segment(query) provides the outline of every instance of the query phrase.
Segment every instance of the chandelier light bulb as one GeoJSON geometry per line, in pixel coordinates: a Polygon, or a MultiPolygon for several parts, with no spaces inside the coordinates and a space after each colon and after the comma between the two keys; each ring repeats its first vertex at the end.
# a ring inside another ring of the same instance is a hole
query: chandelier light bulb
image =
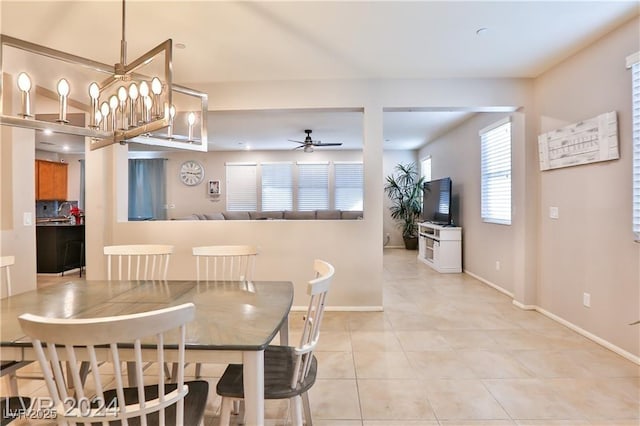
{"type": "Polygon", "coordinates": [[[100,111],[96,111],[94,118],[95,120],[96,126],[99,126],[101,121],[102,121],[102,115],[100,111]]]}
{"type": "Polygon", "coordinates": [[[118,90],[117,95],[120,102],[126,102],[128,96],[126,88],[123,86],[121,86],[118,90]]]}
{"type": "Polygon", "coordinates": [[[108,130],[106,129],[108,122],[108,118],[110,111],[109,105],[106,101],[101,104],[100,109],[101,110],[99,110],[103,119],[102,124],[102,129],[104,130],[108,130]]]}
{"type": "Polygon", "coordinates": [[[19,115],[24,118],[32,117],[31,113],[30,98],[31,80],[27,73],[23,72],[18,75],[17,85],[21,92],[22,104],[22,109],[19,115]]]}
{"type": "Polygon", "coordinates": [[[152,93],[156,95],[160,95],[162,92],[162,84],[159,78],[158,77],[154,77],[151,82],[151,87],[152,93]]]}
{"type": "Polygon", "coordinates": [[[99,127],[99,123],[96,119],[98,110],[98,106],[100,91],[98,84],[96,82],[92,82],[89,86],[89,93],[91,100],[91,109],[93,114],[91,117],[92,119],[89,124],[89,127],[96,129],[99,127]]]}
{"type": "Polygon", "coordinates": [[[175,108],[172,104],[168,109],[169,119],[168,134],[168,138],[171,139],[173,138],[173,128],[174,118],[176,114],[176,112],[175,108]]]}
{"type": "Polygon", "coordinates": [[[68,81],[63,78],[58,81],[57,87],[57,91],[59,95],[59,116],[56,121],[63,124],[68,124],[67,115],[67,108],[68,96],[70,92],[70,87],[68,81]]]}
{"type": "Polygon", "coordinates": [[[31,88],[31,80],[28,74],[24,72],[21,72],[18,76],[17,82],[18,86],[19,89],[23,92],[29,92],[31,88]]]}
{"type": "Polygon", "coordinates": [[[138,97],[139,93],[137,85],[134,83],[133,83],[129,86],[129,90],[128,91],[130,99],[135,101],[138,97]]]}
{"type": "Polygon", "coordinates": [[[101,104],[100,109],[101,114],[105,117],[109,115],[110,109],[109,105],[106,101],[101,104]]]}
{"type": "Polygon", "coordinates": [[[140,96],[143,98],[145,98],[149,96],[149,86],[147,82],[146,81],[142,81],[140,84],[139,91],[140,96]]]}
{"type": "Polygon", "coordinates": [[[117,95],[119,100],[120,116],[120,129],[126,129],[126,120],[127,122],[126,113],[126,102],[128,97],[127,90],[124,86],[120,86],[118,90],[117,95]]]}
{"type": "Polygon", "coordinates": [[[117,127],[117,119],[116,110],[118,106],[118,99],[116,95],[112,95],[109,100],[109,106],[111,110],[111,130],[115,130],[117,127]]]}
{"type": "Polygon", "coordinates": [[[89,94],[91,98],[96,100],[98,99],[100,94],[100,90],[98,84],[95,82],[94,82],[90,84],[89,89],[89,94]]]}
{"type": "Polygon", "coordinates": [[[187,118],[188,124],[188,141],[193,141],[193,127],[195,123],[195,114],[192,112],[188,114],[188,120],[187,118]]]}
{"type": "Polygon", "coordinates": [[[59,80],[57,87],[57,91],[60,97],[67,97],[70,91],[70,87],[68,81],[63,78],[59,80]]]}

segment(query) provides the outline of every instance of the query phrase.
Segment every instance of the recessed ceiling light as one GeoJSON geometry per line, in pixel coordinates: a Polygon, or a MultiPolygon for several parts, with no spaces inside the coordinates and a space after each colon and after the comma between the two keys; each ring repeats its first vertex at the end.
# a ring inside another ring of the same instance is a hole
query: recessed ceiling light
{"type": "Polygon", "coordinates": [[[251,149],[250,145],[247,144],[245,148],[245,150],[251,150],[251,149]]]}
{"type": "Polygon", "coordinates": [[[489,29],[485,27],[481,27],[483,28],[479,28],[476,32],[476,35],[481,36],[487,35],[489,29]]]}
{"type": "Polygon", "coordinates": [[[42,132],[46,135],[51,135],[53,133],[51,129],[46,129],[42,132]]]}
{"type": "Polygon", "coordinates": [[[68,145],[64,145],[63,148],[64,151],[69,151],[69,149],[70,149],[68,145]]]}
{"type": "Polygon", "coordinates": [[[174,47],[177,49],[184,49],[186,48],[186,44],[178,42],[174,44],[174,47]]]}
{"type": "Polygon", "coordinates": [[[391,140],[389,139],[385,139],[384,142],[391,142],[391,140]]]}

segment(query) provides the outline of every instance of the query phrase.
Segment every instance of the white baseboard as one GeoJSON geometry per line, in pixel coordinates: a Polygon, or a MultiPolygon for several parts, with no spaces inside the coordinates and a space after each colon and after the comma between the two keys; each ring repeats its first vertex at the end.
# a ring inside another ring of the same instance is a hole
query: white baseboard
{"type": "Polygon", "coordinates": [[[538,310],[538,306],[534,305],[526,305],[514,299],[512,300],[512,304],[521,309],[526,310],[538,310]]]}
{"type": "Polygon", "coordinates": [[[388,249],[403,249],[406,247],[402,246],[398,246],[398,245],[393,246],[387,245],[388,246],[383,246],[383,248],[388,249]]]}
{"type": "Polygon", "coordinates": [[[498,285],[487,280],[473,273],[472,273],[465,269],[463,272],[482,282],[500,292],[512,298],[514,297],[514,294],[498,285]]]}
{"type": "MultiPolygon", "coordinates": [[[[345,312],[383,312],[383,306],[326,306],[324,311],[345,312]]],[[[292,306],[290,311],[308,311],[308,306],[292,306]]]]}
{"type": "Polygon", "coordinates": [[[612,351],[634,363],[640,366],[640,357],[633,354],[617,346],[606,340],[601,338],[562,318],[536,305],[535,310],[555,321],[567,327],[589,339],[612,351]]]}
{"type": "Polygon", "coordinates": [[[534,310],[582,335],[583,336],[608,349],[636,364],[640,366],[640,357],[633,354],[623,349],[600,337],[593,334],[570,322],[544,309],[537,305],[526,305],[512,298],[515,296],[510,292],[495,284],[464,269],[465,273],[475,278],[498,291],[511,297],[513,305],[524,310],[534,310]]]}

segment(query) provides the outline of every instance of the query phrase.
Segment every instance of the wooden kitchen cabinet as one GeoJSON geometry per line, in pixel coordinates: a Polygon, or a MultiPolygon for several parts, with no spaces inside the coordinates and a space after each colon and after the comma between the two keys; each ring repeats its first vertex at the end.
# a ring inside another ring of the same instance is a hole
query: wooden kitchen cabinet
{"type": "Polygon", "coordinates": [[[36,190],[36,200],[67,200],[67,182],[68,164],[41,160],[36,160],[35,174],[36,190]]]}

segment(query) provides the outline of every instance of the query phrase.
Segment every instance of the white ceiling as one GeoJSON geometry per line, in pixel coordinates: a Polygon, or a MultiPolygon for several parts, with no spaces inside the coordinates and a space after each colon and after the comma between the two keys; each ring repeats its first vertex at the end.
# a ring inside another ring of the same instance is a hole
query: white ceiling
{"type": "MultiPolygon", "coordinates": [[[[174,81],[185,85],[224,81],[247,81],[355,78],[535,77],[638,13],[640,4],[637,0],[619,1],[309,1],[174,1],[128,0],[126,11],[128,58],[133,59],[168,38],[185,45],[185,49],[174,49],[174,81]],[[481,28],[488,29],[480,37],[475,32],[481,28]]],[[[118,63],[121,35],[121,2],[91,0],[64,2],[52,0],[43,2],[0,0],[0,20],[2,33],[107,63],[118,63]]],[[[388,148],[417,147],[468,115],[459,112],[423,112],[385,113],[385,138],[392,141],[388,148]]],[[[337,139],[346,143],[352,137],[321,117],[316,121],[302,112],[296,125],[282,111],[276,115],[284,120],[282,132],[271,137],[279,139],[304,138],[303,129],[312,128],[315,136],[327,143],[337,139]]],[[[251,126],[254,131],[243,134],[211,116],[210,139],[222,145],[269,135],[268,127],[263,121],[251,126]]]]}

